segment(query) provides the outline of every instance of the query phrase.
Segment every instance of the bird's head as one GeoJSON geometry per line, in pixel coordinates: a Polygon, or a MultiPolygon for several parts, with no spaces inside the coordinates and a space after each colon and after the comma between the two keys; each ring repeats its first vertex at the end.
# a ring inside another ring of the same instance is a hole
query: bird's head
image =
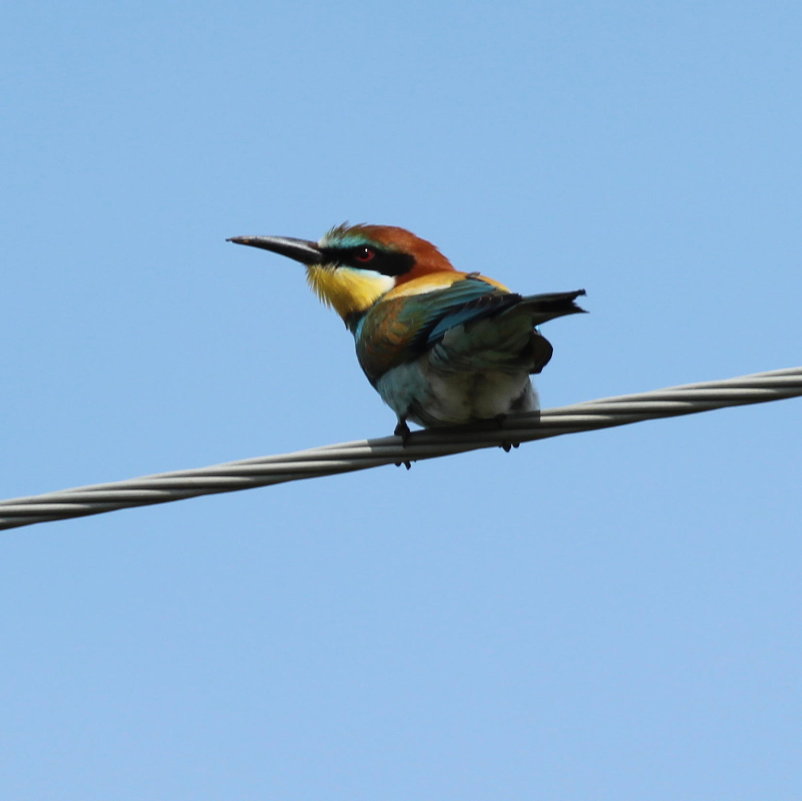
{"type": "Polygon", "coordinates": [[[323,302],[333,307],[346,322],[365,311],[381,297],[399,284],[436,272],[453,271],[453,267],[434,245],[399,227],[361,224],[351,226],[344,224],[331,229],[318,243],[300,239],[270,236],[253,236],[233,237],[229,241],[264,249],[289,257],[306,265],[308,282],[323,302]]]}

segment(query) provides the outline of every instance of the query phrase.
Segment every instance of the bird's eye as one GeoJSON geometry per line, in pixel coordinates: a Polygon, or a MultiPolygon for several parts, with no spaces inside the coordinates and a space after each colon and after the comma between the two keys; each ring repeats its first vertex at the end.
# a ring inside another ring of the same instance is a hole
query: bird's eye
{"type": "Polygon", "coordinates": [[[354,256],[355,261],[363,264],[371,262],[375,258],[376,254],[375,250],[367,246],[363,246],[356,249],[354,256]]]}

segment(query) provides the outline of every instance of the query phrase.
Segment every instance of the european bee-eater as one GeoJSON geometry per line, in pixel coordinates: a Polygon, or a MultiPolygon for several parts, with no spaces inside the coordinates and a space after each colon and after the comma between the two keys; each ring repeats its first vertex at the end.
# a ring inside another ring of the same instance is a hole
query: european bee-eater
{"type": "Polygon", "coordinates": [[[502,418],[510,413],[537,410],[538,400],[529,376],[540,372],[552,357],[552,346],[535,327],[557,317],[584,311],[573,302],[584,290],[526,296],[515,294],[500,283],[477,272],[458,272],[434,245],[404,229],[390,226],[345,224],[332,229],[318,242],[275,236],[237,236],[228,241],[265,249],[305,263],[308,282],[324,303],[335,308],[355,338],[358,360],[369,381],[399,418],[394,433],[405,439],[409,435],[408,420],[425,427],[441,427],[502,418]]]}

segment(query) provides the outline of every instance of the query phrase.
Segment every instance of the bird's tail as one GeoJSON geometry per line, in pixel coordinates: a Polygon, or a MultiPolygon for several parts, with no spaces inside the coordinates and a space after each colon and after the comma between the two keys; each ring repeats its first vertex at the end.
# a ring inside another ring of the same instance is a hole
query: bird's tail
{"type": "Polygon", "coordinates": [[[568,292],[541,294],[523,297],[515,306],[509,309],[507,313],[519,313],[524,310],[531,316],[533,324],[536,326],[561,316],[586,312],[575,303],[576,298],[585,295],[585,289],[568,292]]]}

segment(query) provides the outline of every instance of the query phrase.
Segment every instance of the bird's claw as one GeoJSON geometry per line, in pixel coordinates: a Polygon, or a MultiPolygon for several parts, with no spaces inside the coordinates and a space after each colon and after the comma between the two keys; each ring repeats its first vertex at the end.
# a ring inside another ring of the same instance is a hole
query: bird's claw
{"type": "Polygon", "coordinates": [[[411,432],[404,418],[400,418],[394,430],[394,435],[401,437],[403,446],[406,446],[408,440],[411,434],[411,432]]]}
{"type": "MultiPolygon", "coordinates": [[[[520,444],[519,442],[506,441],[501,443],[500,447],[507,453],[513,448],[518,448],[520,444]]],[[[498,429],[503,429],[505,421],[508,415],[504,414],[499,414],[494,419],[498,429]]]]}
{"type": "MultiPolygon", "coordinates": [[[[411,434],[409,427],[406,422],[406,417],[399,417],[398,422],[394,430],[394,435],[400,437],[402,441],[402,447],[406,447],[409,438],[411,434]]],[[[411,460],[401,460],[396,462],[395,463],[396,467],[400,467],[403,465],[407,470],[411,469],[411,460]]]]}

